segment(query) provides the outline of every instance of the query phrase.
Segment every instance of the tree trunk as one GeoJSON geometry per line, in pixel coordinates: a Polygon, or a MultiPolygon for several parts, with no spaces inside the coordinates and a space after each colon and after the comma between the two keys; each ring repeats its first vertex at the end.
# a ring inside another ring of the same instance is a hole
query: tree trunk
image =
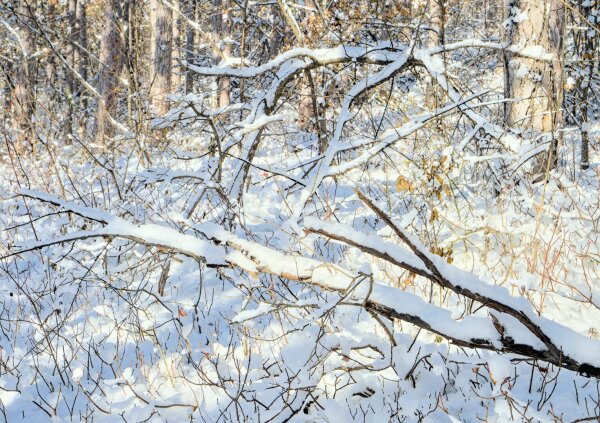
{"type": "MultiPolygon", "coordinates": [[[[78,57],[77,53],[78,49],[76,45],[78,41],[77,6],[78,0],[69,0],[67,6],[67,16],[69,35],[65,56],[74,69],[77,62],[78,57]]],[[[74,97],[76,91],[78,91],[78,80],[71,72],[67,72],[66,75],[67,81],[67,85],[69,92],[69,96],[74,97]]]]}
{"type": "MultiPolygon", "coordinates": [[[[244,0],[242,6],[242,25],[241,32],[240,51],[239,55],[240,57],[241,65],[243,68],[245,64],[247,45],[248,19],[248,0],[244,0]]],[[[239,100],[241,103],[245,102],[245,80],[241,78],[239,88],[239,100]]],[[[240,109],[240,119],[243,112],[240,109]]]]}
{"type": "MultiPolygon", "coordinates": [[[[231,17],[231,6],[229,0],[216,0],[215,4],[220,13],[218,17],[215,21],[215,33],[221,36],[221,40],[222,50],[220,54],[215,55],[215,61],[221,61],[221,56],[225,59],[229,58],[231,55],[231,44],[230,39],[232,26],[231,17]]],[[[230,94],[231,88],[230,79],[227,77],[221,77],[218,81],[218,97],[217,104],[220,108],[228,106],[230,103],[230,94]]]]}
{"type": "Polygon", "coordinates": [[[155,113],[159,115],[165,114],[169,108],[168,96],[172,90],[172,62],[173,40],[173,12],[159,0],[151,0],[151,41],[150,50],[151,48],[150,91],[151,103],[155,113]]]}
{"type": "MultiPolygon", "coordinates": [[[[79,57],[77,44],[78,40],[77,4],[77,0],[69,0],[67,4],[68,38],[65,55],[70,64],[74,70],[79,57]]],[[[65,76],[66,77],[67,93],[66,93],[68,108],[67,121],[65,125],[66,139],[68,141],[73,129],[75,106],[75,99],[79,90],[79,81],[75,75],[71,72],[67,72],[65,76]]]]}
{"type": "Polygon", "coordinates": [[[525,135],[532,138],[543,133],[549,134],[551,139],[549,154],[553,156],[550,164],[547,157],[540,161],[541,167],[536,165],[537,171],[544,170],[548,164],[554,166],[556,159],[556,148],[557,142],[554,138],[554,131],[562,124],[563,74],[563,66],[561,61],[563,41],[564,7],[561,0],[511,0],[508,4],[508,17],[507,40],[510,44],[520,49],[525,48],[533,54],[540,52],[550,53],[554,60],[541,60],[521,57],[515,54],[507,54],[505,58],[505,90],[506,97],[517,100],[505,103],[505,120],[508,126],[521,130],[525,135]]]}
{"type": "Polygon", "coordinates": [[[172,91],[177,91],[181,83],[182,70],[180,64],[180,43],[182,20],[180,15],[181,9],[181,0],[175,0],[171,2],[179,13],[174,13],[172,26],[173,30],[172,40],[173,38],[172,51],[172,62],[173,66],[171,86],[172,84],[172,91]]]}
{"type": "Polygon", "coordinates": [[[106,137],[112,136],[114,132],[114,128],[110,121],[110,116],[114,117],[114,113],[117,107],[117,97],[119,85],[119,79],[123,66],[123,41],[118,19],[119,13],[119,0],[106,0],[104,11],[104,21],[105,33],[101,41],[100,52],[100,66],[98,86],[98,91],[100,95],[96,121],[96,140],[103,143],[106,137]]]}
{"type": "Polygon", "coordinates": [[[285,21],[280,11],[279,7],[274,7],[272,10],[272,14],[273,30],[268,40],[267,52],[270,57],[274,57],[278,55],[281,50],[282,49],[285,29],[285,21]]]}
{"type": "Polygon", "coordinates": [[[313,132],[315,128],[314,122],[315,116],[312,99],[313,93],[309,81],[307,72],[306,70],[299,82],[299,96],[300,96],[297,125],[300,130],[304,132],[313,132]]]}
{"type": "Polygon", "coordinates": [[[287,4],[286,0],[277,0],[281,14],[285,19],[288,26],[295,36],[297,41],[299,42],[303,41],[303,36],[299,26],[291,10],[287,4]]]}
{"type": "MultiPolygon", "coordinates": [[[[74,67],[75,69],[82,79],[87,81],[88,77],[89,60],[87,51],[88,47],[87,27],[86,8],[87,0],[77,0],[76,19],[76,36],[77,42],[80,48],[75,49],[74,67]]],[[[83,97],[81,101],[81,106],[83,109],[87,109],[87,102],[80,88],[76,93],[78,97],[83,97]]]]}
{"type": "Polygon", "coordinates": [[[427,6],[431,24],[431,28],[428,32],[427,45],[429,47],[433,47],[444,44],[445,40],[445,19],[446,15],[445,6],[445,0],[428,0],[427,6]]]}
{"type": "MultiPolygon", "coordinates": [[[[594,69],[594,57],[597,46],[598,38],[595,29],[589,28],[589,23],[582,19],[578,19],[579,23],[584,29],[575,36],[574,45],[578,58],[584,61],[583,69],[581,69],[575,90],[573,109],[572,113],[575,117],[581,133],[581,139],[580,154],[581,152],[580,165],[581,169],[585,170],[589,168],[589,118],[588,113],[590,97],[590,91],[594,69]]],[[[581,1],[579,8],[582,17],[592,16],[593,7],[592,3],[581,1]]]]}
{"type": "Polygon", "coordinates": [[[33,151],[34,145],[34,134],[32,121],[35,109],[34,78],[35,67],[33,61],[29,60],[29,57],[33,52],[35,42],[32,33],[27,26],[31,16],[31,12],[25,0],[20,0],[18,4],[19,21],[18,28],[20,40],[20,50],[22,61],[22,66],[14,65],[13,84],[13,94],[12,103],[15,116],[14,123],[18,133],[16,141],[16,145],[17,151],[23,151],[28,148],[33,151]]]}
{"type": "MultiPolygon", "coordinates": [[[[300,98],[299,108],[298,112],[297,125],[300,130],[304,132],[314,132],[316,128],[315,124],[316,120],[316,111],[313,106],[313,90],[310,83],[310,79],[309,71],[305,71],[299,82],[298,90],[300,98]]],[[[285,0],[278,0],[278,4],[281,12],[287,23],[287,25],[294,34],[296,41],[303,44],[304,36],[300,30],[299,26],[288,7],[285,0]]],[[[314,4],[311,0],[305,2],[307,7],[314,8],[314,4]]],[[[308,12],[303,19],[302,26],[307,25],[308,17],[308,12]]],[[[307,41],[310,43],[310,39],[307,41]]]]}
{"type": "MultiPolygon", "coordinates": [[[[427,48],[432,48],[445,44],[445,21],[446,17],[445,0],[428,0],[426,14],[429,16],[431,28],[427,32],[426,44],[427,48]]],[[[426,86],[426,97],[425,102],[431,111],[439,107],[441,100],[441,93],[439,88],[433,78],[429,77],[426,86]]],[[[446,56],[444,52],[443,55],[444,65],[446,65],[446,56]]]]}
{"type": "MultiPolygon", "coordinates": [[[[319,128],[317,122],[318,116],[318,112],[314,88],[314,83],[311,78],[310,71],[305,71],[298,84],[299,100],[299,105],[297,123],[298,128],[304,132],[319,134],[319,128]]],[[[292,31],[297,42],[312,48],[313,46],[310,39],[306,39],[285,0],[278,0],[278,3],[281,15],[284,17],[288,27],[292,31]]],[[[308,25],[309,13],[304,13],[301,25],[304,27],[308,25]]],[[[312,0],[306,0],[305,7],[313,9],[315,6],[312,0]]],[[[324,146],[319,142],[319,151],[324,146]]]]}
{"type": "MultiPolygon", "coordinates": [[[[185,58],[188,63],[191,63],[194,57],[194,50],[196,30],[191,25],[187,25],[186,33],[185,52],[185,58]]],[[[188,17],[195,22],[198,22],[198,16],[199,18],[197,0],[190,0],[188,3],[188,8],[186,11],[188,17]]],[[[189,93],[193,91],[194,73],[188,70],[185,70],[185,93],[189,93]]]]}

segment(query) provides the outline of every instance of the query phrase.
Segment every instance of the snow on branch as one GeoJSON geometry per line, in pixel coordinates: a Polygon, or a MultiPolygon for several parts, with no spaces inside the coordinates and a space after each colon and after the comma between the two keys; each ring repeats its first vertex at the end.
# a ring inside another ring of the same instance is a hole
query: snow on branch
{"type": "MultiPolygon", "coordinates": [[[[396,60],[398,55],[409,49],[407,45],[394,45],[388,41],[371,47],[352,45],[340,45],[336,47],[319,49],[297,48],[291,49],[279,55],[275,58],[261,65],[242,68],[237,68],[229,66],[213,67],[202,67],[183,61],[183,65],[197,74],[204,76],[226,76],[242,78],[253,78],[271,71],[294,59],[308,59],[316,65],[322,66],[351,61],[355,61],[359,63],[379,65],[386,65],[396,60]]],[[[552,53],[546,52],[543,48],[536,46],[520,46],[497,43],[474,39],[470,39],[434,47],[424,51],[431,55],[435,55],[450,51],[467,48],[482,48],[505,51],[528,58],[547,61],[555,59],[552,53]]]]}
{"type": "MultiPolygon", "coordinates": [[[[524,328],[545,347],[541,355],[537,353],[533,356],[565,368],[600,377],[600,342],[588,339],[572,330],[546,318],[536,315],[531,306],[525,299],[512,297],[505,288],[486,284],[475,275],[461,270],[449,264],[442,258],[429,252],[427,248],[416,239],[402,229],[385,213],[361,192],[357,190],[358,197],[412,250],[412,254],[373,235],[368,236],[343,225],[325,223],[316,219],[306,218],[304,224],[307,231],[320,234],[345,243],[426,278],[442,287],[476,301],[497,312],[509,316],[520,324],[518,328],[507,324],[506,316],[492,314],[496,327],[504,344],[520,344],[516,335],[524,328]]],[[[526,348],[539,349],[538,344],[529,344],[527,348],[522,345],[514,347],[518,349],[526,348]]]]}
{"type": "Polygon", "coordinates": [[[321,66],[352,61],[369,64],[386,65],[396,59],[406,48],[406,46],[393,46],[391,43],[387,42],[371,47],[348,45],[342,45],[332,48],[315,49],[301,48],[295,48],[287,51],[279,55],[275,58],[259,66],[240,68],[236,68],[227,66],[219,67],[201,67],[185,62],[183,62],[186,67],[196,73],[203,76],[226,76],[242,78],[253,78],[266,73],[271,72],[280,67],[285,63],[296,59],[309,60],[313,63],[321,66]]]}
{"type": "Polygon", "coordinates": [[[395,46],[388,42],[371,47],[346,45],[321,49],[295,48],[281,54],[263,65],[245,68],[223,67],[202,68],[187,64],[189,68],[200,75],[218,77],[223,76],[243,78],[255,78],[271,72],[272,79],[268,90],[256,90],[248,115],[234,127],[242,128],[234,133],[224,150],[238,143],[241,147],[241,153],[232,173],[235,177],[229,188],[230,196],[241,203],[248,176],[261,143],[263,131],[267,124],[281,120],[278,115],[272,115],[282,94],[290,83],[303,72],[321,66],[352,62],[382,66],[376,73],[369,73],[353,85],[345,94],[330,138],[324,144],[324,154],[315,159],[316,164],[310,173],[302,178],[302,189],[286,226],[296,231],[298,222],[306,204],[319,188],[325,178],[338,175],[366,163],[392,144],[423,128],[427,122],[449,111],[457,108],[486,133],[495,139],[503,149],[509,152],[520,152],[530,146],[521,137],[494,123],[475,110],[475,106],[469,101],[487,92],[466,96],[460,93],[447,79],[444,62],[437,56],[445,48],[449,51],[461,48],[474,47],[497,49],[507,48],[501,44],[472,40],[467,41],[429,49],[421,49],[405,45],[395,46]],[[451,102],[445,107],[411,120],[400,127],[389,129],[378,140],[342,140],[346,124],[354,118],[353,105],[369,91],[375,89],[404,70],[411,69],[411,65],[417,65],[425,69],[446,93],[451,102]],[[370,146],[349,161],[333,165],[340,152],[370,146]]]}
{"type": "MultiPolygon", "coordinates": [[[[487,118],[476,112],[471,108],[467,106],[460,106],[461,111],[478,126],[482,128],[487,134],[494,138],[507,150],[513,152],[519,152],[523,147],[524,143],[523,139],[517,136],[508,130],[490,122],[487,118]]],[[[434,57],[426,50],[419,50],[415,52],[415,58],[423,64],[427,70],[437,82],[440,87],[445,91],[449,98],[455,102],[459,102],[464,96],[448,81],[442,59],[434,57]]]]}
{"type": "MultiPolygon", "coordinates": [[[[384,149],[405,138],[416,131],[424,127],[426,123],[450,111],[463,106],[472,100],[489,92],[491,90],[486,90],[483,92],[474,94],[463,99],[458,102],[453,102],[432,112],[414,118],[400,127],[388,129],[378,140],[364,140],[353,143],[356,147],[371,144],[375,144],[355,158],[347,162],[330,167],[327,176],[335,176],[341,174],[357,167],[363,164],[383,151],[384,149]]],[[[344,151],[348,146],[343,146],[338,152],[344,151]]]]}
{"type": "Polygon", "coordinates": [[[450,51],[466,48],[482,48],[505,51],[527,58],[545,61],[551,61],[557,59],[553,53],[546,51],[543,47],[535,45],[525,46],[514,45],[503,43],[490,42],[476,39],[470,39],[434,47],[428,50],[429,54],[439,54],[450,51]]]}
{"type": "Polygon", "coordinates": [[[407,234],[365,196],[359,192],[359,196],[407,245],[411,251],[385,242],[375,235],[367,236],[345,226],[327,224],[310,218],[305,221],[306,230],[339,240],[420,275],[446,288],[482,303],[497,312],[490,317],[470,316],[456,321],[449,310],[429,304],[418,296],[373,280],[372,275],[350,272],[336,265],[301,256],[286,254],[261,244],[243,239],[215,224],[205,223],[193,227],[207,239],[181,233],[173,228],[152,224],[135,224],[97,209],[77,205],[51,195],[26,190],[22,195],[48,203],[87,219],[104,224],[100,229],[76,232],[61,238],[34,243],[10,254],[10,257],[58,243],[87,239],[93,237],[120,238],[186,255],[214,267],[232,267],[251,274],[262,273],[317,286],[323,289],[342,293],[361,306],[391,319],[397,318],[439,335],[459,346],[514,353],[549,362],[561,367],[600,378],[600,343],[590,340],[559,324],[535,315],[526,301],[511,297],[504,288],[487,285],[475,276],[447,264],[439,257],[433,255],[417,240],[407,234]]]}
{"type": "Polygon", "coordinates": [[[295,226],[300,217],[305,205],[309,199],[315,192],[320,185],[324,178],[330,174],[330,168],[340,148],[342,133],[345,125],[352,117],[350,110],[353,104],[359,96],[367,91],[379,86],[393,77],[403,69],[407,65],[409,57],[408,52],[400,56],[393,62],[386,66],[374,75],[369,75],[355,84],[345,96],[337,119],[332,138],[329,142],[328,146],[323,158],[317,166],[317,169],[313,176],[301,193],[299,200],[290,219],[291,226],[295,226]]]}

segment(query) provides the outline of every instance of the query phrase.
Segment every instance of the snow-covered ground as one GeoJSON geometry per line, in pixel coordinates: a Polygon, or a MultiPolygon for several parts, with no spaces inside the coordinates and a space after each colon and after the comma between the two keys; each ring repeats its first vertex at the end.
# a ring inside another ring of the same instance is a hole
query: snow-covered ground
{"type": "MultiPolygon", "coordinates": [[[[559,150],[559,167],[546,179],[534,183],[521,177],[530,150],[471,109],[462,111],[472,118],[468,126],[456,116],[466,100],[446,80],[438,61],[421,54],[426,67],[450,97],[436,112],[448,114],[444,129],[429,123],[433,114],[414,85],[402,98],[404,110],[375,109],[374,122],[387,112],[375,136],[363,137],[370,111],[355,111],[352,95],[403,66],[408,57],[401,51],[383,57],[393,61],[362,80],[338,99],[341,112],[332,118],[331,144],[318,156],[315,137],[289,132],[295,118],[286,110],[265,114],[277,86],[271,85],[251,103],[253,113],[239,124],[218,126],[230,155],[219,165],[219,152],[207,152],[211,137],[195,126],[171,130],[168,149],[151,150],[152,165],[124,154],[111,161],[97,161],[80,146],[47,143],[54,155],[0,161],[0,220],[2,227],[0,273],[0,416],[8,421],[180,422],[185,421],[425,421],[430,422],[589,421],[600,414],[600,381],[546,362],[488,350],[502,348],[504,334],[542,351],[546,346],[513,318],[369,253],[317,233],[325,230],[377,249],[425,274],[433,272],[354,192],[358,188],[391,217],[455,287],[507,304],[537,325],[568,356],[591,364],[600,362],[599,238],[600,198],[600,157],[593,155],[589,171],[578,170],[577,135],[568,131],[559,150]],[[367,301],[419,318],[436,330],[428,331],[405,321],[388,319],[364,307],[367,301]],[[254,158],[247,187],[240,181],[241,157],[252,156],[251,145],[261,130],[264,141],[254,158]],[[474,349],[447,340],[487,339],[486,348],[474,349]],[[503,148],[488,148],[496,134],[503,148]],[[318,166],[310,168],[313,157],[320,157],[318,166]]],[[[280,78],[306,63],[278,61],[280,78]]],[[[338,53],[329,51],[316,59],[330,60],[338,53]]],[[[600,127],[590,133],[597,144],[600,127]]],[[[185,107],[170,117],[190,111],[185,107]]],[[[495,104],[493,92],[486,101],[495,104]]]]}

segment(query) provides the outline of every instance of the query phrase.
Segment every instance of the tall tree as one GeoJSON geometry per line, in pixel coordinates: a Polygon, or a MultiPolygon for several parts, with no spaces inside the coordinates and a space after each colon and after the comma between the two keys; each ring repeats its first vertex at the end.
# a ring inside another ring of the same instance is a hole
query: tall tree
{"type": "Polygon", "coordinates": [[[120,8],[120,4],[119,0],[106,0],[104,7],[104,21],[105,33],[101,40],[100,53],[100,68],[98,80],[98,91],[100,95],[96,121],[96,138],[103,143],[105,136],[111,136],[114,130],[114,127],[111,122],[111,118],[116,110],[118,97],[119,77],[123,68],[123,40],[122,33],[119,22],[120,8]]]}
{"type": "MultiPolygon", "coordinates": [[[[186,25],[185,56],[185,62],[192,63],[194,56],[194,46],[196,38],[196,29],[190,24],[186,25]]],[[[198,0],[188,0],[186,7],[185,12],[190,20],[198,23],[199,13],[198,0]]],[[[185,92],[188,93],[193,90],[194,74],[190,70],[185,70],[185,92]]]]}
{"type": "MultiPolygon", "coordinates": [[[[430,26],[428,29],[425,43],[428,48],[431,48],[443,45],[445,43],[446,13],[446,0],[428,0],[426,6],[425,15],[429,18],[430,26]]],[[[441,93],[437,86],[437,84],[432,78],[428,78],[426,89],[426,103],[432,110],[438,107],[441,99],[441,93]]],[[[446,57],[444,52],[443,57],[445,62],[446,57]]]]}
{"type": "Polygon", "coordinates": [[[173,10],[158,0],[151,0],[150,9],[151,30],[150,49],[150,91],[151,103],[155,113],[160,115],[166,113],[169,108],[168,96],[172,91],[172,65],[173,43],[173,10]]]}
{"type": "Polygon", "coordinates": [[[86,8],[88,1],[89,0],[77,0],[76,19],[76,30],[75,34],[77,43],[79,48],[75,49],[75,68],[81,77],[86,81],[88,77],[89,60],[87,51],[88,47],[87,21],[86,8]]]}
{"type": "MultiPolygon", "coordinates": [[[[213,23],[214,33],[218,35],[217,42],[213,56],[213,58],[216,63],[231,56],[231,38],[232,24],[231,5],[229,0],[214,0],[215,12],[213,23]]],[[[223,107],[229,106],[230,98],[231,85],[229,77],[222,77],[217,81],[218,88],[217,107],[223,107]]]]}
{"type": "MultiPolygon", "coordinates": [[[[66,58],[74,68],[77,62],[78,56],[77,52],[78,50],[76,46],[78,42],[78,35],[77,8],[78,0],[68,0],[67,7],[68,32],[69,38],[66,51],[66,58]]],[[[74,94],[78,89],[78,79],[70,72],[66,74],[67,80],[67,85],[70,96],[74,96],[74,94]]]]}
{"type": "Polygon", "coordinates": [[[30,58],[33,53],[35,48],[35,40],[30,27],[32,25],[31,20],[34,5],[30,4],[27,0],[19,0],[16,10],[16,15],[18,24],[19,46],[19,56],[22,64],[13,67],[13,87],[12,104],[15,117],[14,122],[17,133],[17,148],[22,151],[28,143],[32,150],[34,146],[32,121],[35,108],[35,93],[34,89],[35,69],[35,61],[30,58]]]}
{"type": "MultiPolygon", "coordinates": [[[[304,132],[317,134],[319,151],[323,152],[325,150],[324,135],[324,122],[319,120],[319,113],[314,81],[310,69],[303,72],[298,84],[299,102],[297,124],[299,129],[304,132]]],[[[317,11],[315,3],[311,0],[306,0],[305,5],[306,9],[299,15],[300,24],[297,20],[289,6],[285,0],[278,0],[279,11],[297,43],[301,45],[313,48],[317,43],[316,37],[309,36],[310,28],[315,23],[311,19],[317,11]]]]}
{"type": "MultiPolygon", "coordinates": [[[[311,87],[311,77],[310,70],[306,70],[300,80],[298,89],[300,97],[297,124],[300,130],[304,132],[313,132],[315,128],[314,124],[315,120],[315,112],[312,99],[315,91],[311,87]]],[[[298,43],[305,45],[305,34],[301,31],[299,26],[284,0],[277,0],[280,10],[286,21],[288,26],[292,31],[298,43]]],[[[309,14],[305,13],[302,23],[305,29],[308,24],[309,14]]],[[[314,8],[314,4],[312,0],[308,0],[305,5],[310,8],[314,8]]],[[[308,38],[309,47],[314,47],[310,41],[308,38]]]]}
{"type": "MultiPolygon", "coordinates": [[[[505,119],[507,124],[514,128],[519,128],[527,134],[534,136],[543,133],[553,134],[554,130],[561,125],[562,119],[561,111],[563,95],[563,65],[561,60],[563,43],[564,17],[564,6],[561,0],[511,0],[508,4],[508,14],[507,41],[516,48],[537,57],[533,58],[507,53],[505,59],[505,95],[517,101],[507,102],[505,108],[505,119]]],[[[550,150],[553,162],[556,158],[555,150],[557,141],[553,137],[550,150]]]]}
{"type": "Polygon", "coordinates": [[[182,23],[181,14],[182,10],[181,5],[182,4],[181,0],[174,0],[172,3],[174,7],[174,13],[172,25],[173,32],[172,39],[172,60],[173,68],[171,85],[172,83],[172,90],[176,91],[181,83],[181,79],[182,73],[180,65],[180,53],[181,55],[180,47],[181,31],[182,23]]]}
{"type": "Polygon", "coordinates": [[[445,0],[428,0],[427,7],[428,8],[427,13],[430,17],[431,27],[428,32],[428,36],[427,43],[429,47],[432,47],[445,44],[445,27],[446,9],[445,0]]]}
{"type": "Polygon", "coordinates": [[[575,117],[581,133],[581,143],[580,152],[581,154],[580,165],[582,169],[589,169],[589,134],[590,130],[589,119],[589,108],[591,88],[594,71],[594,56],[598,46],[598,40],[597,29],[593,27],[593,23],[588,20],[591,17],[597,15],[600,9],[600,4],[583,0],[579,0],[578,9],[574,9],[573,18],[577,25],[575,26],[574,49],[580,62],[582,65],[578,68],[576,73],[577,77],[573,102],[572,116],[575,117]]]}
{"type": "MultiPolygon", "coordinates": [[[[69,0],[67,4],[68,38],[66,45],[66,58],[73,70],[78,73],[80,77],[84,78],[81,74],[84,67],[82,63],[85,53],[81,55],[81,31],[85,32],[85,27],[81,27],[80,13],[84,12],[83,0],[69,0]]],[[[73,131],[75,108],[77,100],[81,93],[81,85],[78,76],[71,72],[65,73],[66,79],[68,105],[67,122],[64,129],[68,133],[73,131]]],[[[87,40],[84,39],[84,45],[87,40]]]]}

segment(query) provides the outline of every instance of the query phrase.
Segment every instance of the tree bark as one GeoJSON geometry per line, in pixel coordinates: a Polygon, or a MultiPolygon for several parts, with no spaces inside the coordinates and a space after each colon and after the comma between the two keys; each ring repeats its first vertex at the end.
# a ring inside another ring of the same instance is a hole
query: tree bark
{"type": "MultiPolygon", "coordinates": [[[[297,122],[298,127],[302,132],[317,133],[319,152],[324,152],[326,148],[324,136],[324,129],[325,122],[320,119],[320,112],[315,89],[316,89],[310,70],[306,70],[299,82],[299,86],[298,90],[300,98],[297,122]]],[[[306,30],[302,31],[296,20],[292,14],[284,0],[278,0],[281,12],[298,42],[309,47],[313,47],[311,40],[305,36],[306,30]]],[[[310,12],[304,12],[302,18],[301,24],[304,29],[309,25],[310,12]]],[[[311,0],[306,0],[305,3],[306,8],[315,9],[315,3],[311,0]]]]}
{"type": "MultiPolygon", "coordinates": [[[[245,64],[247,45],[248,19],[248,0],[244,0],[241,8],[242,16],[241,20],[242,22],[241,35],[240,48],[240,52],[239,54],[242,68],[245,64]]],[[[239,99],[241,103],[245,102],[245,81],[240,79],[239,94],[239,99]]],[[[242,116],[242,112],[240,109],[240,117],[242,116]]]]}
{"type": "MultiPolygon", "coordinates": [[[[429,15],[430,25],[431,28],[427,31],[428,36],[426,40],[426,44],[427,48],[439,47],[445,43],[445,21],[446,17],[445,0],[428,0],[426,14],[429,15]]],[[[432,111],[439,107],[441,96],[440,90],[432,78],[427,78],[429,79],[426,86],[426,104],[432,111]]],[[[446,65],[445,53],[443,53],[444,63],[446,65]]]]}
{"type": "MultiPolygon", "coordinates": [[[[74,70],[80,57],[77,45],[79,40],[79,36],[78,32],[79,28],[77,17],[78,0],[69,0],[67,4],[68,38],[66,45],[66,59],[74,70]]],[[[70,140],[69,136],[73,130],[75,107],[75,100],[80,90],[79,81],[75,75],[71,72],[65,73],[67,89],[66,98],[67,96],[68,110],[67,121],[65,127],[65,131],[67,135],[66,140],[70,140]]]]}
{"type": "Polygon", "coordinates": [[[505,122],[511,127],[519,129],[531,137],[542,133],[551,133],[562,123],[562,115],[561,111],[563,95],[563,66],[560,60],[562,53],[563,39],[564,9],[561,0],[509,0],[507,9],[508,13],[507,41],[514,46],[552,54],[553,60],[538,60],[507,53],[505,59],[505,90],[506,97],[517,100],[505,103],[505,122]]]}
{"type": "Polygon", "coordinates": [[[87,24],[86,10],[87,0],[77,0],[76,21],[76,29],[77,41],[81,49],[81,53],[79,49],[75,50],[76,57],[75,68],[85,81],[87,79],[89,62],[87,53],[84,51],[88,49],[87,24]]]}
{"type": "Polygon", "coordinates": [[[172,62],[173,40],[173,12],[159,0],[152,0],[150,5],[151,9],[151,32],[150,91],[151,103],[155,113],[159,115],[165,114],[169,108],[168,96],[171,92],[172,88],[172,62]]]}
{"type": "Polygon", "coordinates": [[[180,15],[181,9],[181,0],[174,0],[172,3],[179,13],[174,13],[172,25],[173,32],[172,39],[173,37],[172,52],[172,79],[171,83],[172,87],[172,91],[177,91],[181,83],[182,70],[180,64],[180,46],[181,30],[182,20],[180,15]]]}
{"type": "Polygon", "coordinates": [[[119,24],[119,14],[120,4],[119,0],[106,0],[104,10],[104,26],[106,31],[101,41],[100,52],[100,67],[98,85],[98,91],[100,98],[97,112],[96,125],[96,140],[104,144],[105,137],[113,136],[114,128],[110,121],[117,107],[117,99],[119,84],[119,77],[123,68],[123,41],[119,24]]]}
{"type": "MultiPolygon", "coordinates": [[[[196,31],[191,25],[187,25],[185,47],[185,58],[188,63],[191,63],[194,57],[194,48],[196,36],[195,37],[196,31]]],[[[189,18],[196,22],[198,21],[198,7],[197,0],[189,0],[186,12],[189,18]]],[[[194,73],[186,69],[185,74],[185,93],[189,93],[193,91],[194,73]]]]}
{"type": "MultiPolygon", "coordinates": [[[[305,71],[299,82],[299,88],[298,90],[300,98],[299,108],[297,121],[297,125],[300,130],[304,132],[314,132],[317,128],[315,124],[317,112],[313,106],[313,88],[310,83],[310,71],[305,71]]],[[[287,6],[284,0],[278,0],[278,2],[281,12],[286,19],[288,25],[294,34],[298,42],[304,42],[304,36],[301,32],[297,23],[287,6]]],[[[306,0],[306,7],[314,8],[314,3],[310,0],[306,0]]],[[[302,22],[303,26],[308,24],[308,14],[306,14],[302,22]]]]}
{"type": "MultiPolygon", "coordinates": [[[[67,7],[67,15],[69,35],[69,40],[67,44],[66,57],[73,67],[74,69],[78,59],[76,43],[78,42],[77,6],[78,0],[69,0],[67,7]]],[[[72,98],[78,90],[78,80],[72,73],[68,72],[66,75],[67,81],[67,85],[69,92],[69,94],[72,98]]]]}
{"type": "MultiPolygon", "coordinates": [[[[576,118],[576,122],[580,129],[581,136],[580,155],[581,153],[580,164],[581,169],[585,170],[589,168],[589,118],[588,113],[590,97],[590,91],[594,69],[594,54],[597,47],[598,37],[595,30],[587,26],[590,24],[583,19],[577,19],[578,23],[585,28],[575,36],[574,45],[578,58],[584,61],[583,67],[576,82],[572,114],[576,118]]],[[[592,16],[593,7],[591,2],[580,1],[579,9],[582,17],[592,16]]]]}
{"type": "Polygon", "coordinates": [[[20,66],[14,66],[12,104],[15,117],[14,121],[15,129],[17,129],[16,145],[17,151],[24,151],[26,147],[33,151],[34,145],[34,135],[32,119],[34,114],[35,108],[34,78],[35,68],[34,62],[28,59],[33,52],[35,41],[32,33],[28,27],[30,23],[31,12],[30,8],[25,0],[19,0],[17,10],[19,15],[18,20],[18,27],[22,65],[20,66]],[[29,147],[25,146],[29,143],[29,147]]]}
{"type": "MultiPolygon", "coordinates": [[[[222,56],[225,60],[231,56],[231,46],[230,39],[232,26],[231,17],[231,6],[229,0],[216,0],[215,3],[219,12],[219,15],[215,21],[215,33],[221,36],[221,53],[215,55],[215,61],[220,61],[222,56]]],[[[231,87],[230,78],[226,77],[222,77],[218,79],[218,97],[217,104],[220,108],[228,106],[230,103],[230,97],[231,87]]]]}
{"type": "MultiPolygon", "coordinates": [[[[74,68],[84,81],[88,81],[88,69],[90,64],[87,50],[88,50],[87,22],[86,11],[87,0],[77,0],[76,19],[76,38],[79,48],[75,48],[74,68]]],[[[80,83],[76,96],[80,99],[80,105],[85,111],[87,108],[87,98],[83,95],[83,90],[80,83]]]]}
{"type": "Polygon", "coordinates": [[[431,28],[428,32],[427,45],[429,47],[435,47],[439,45],[443,45],[445,41],[445,19],[446,15],[445,6],[445,0],[428,0],[428,13],[430,17],[431,28]]]}
{"type": "Polygon", "coordinates": [[[287,4],[286,0],[277,0],[281,13],[285,19],[291,31],[292,31],[298,42],[303,42],[303,35],[298,24],[289,7],[287,4]]]}

